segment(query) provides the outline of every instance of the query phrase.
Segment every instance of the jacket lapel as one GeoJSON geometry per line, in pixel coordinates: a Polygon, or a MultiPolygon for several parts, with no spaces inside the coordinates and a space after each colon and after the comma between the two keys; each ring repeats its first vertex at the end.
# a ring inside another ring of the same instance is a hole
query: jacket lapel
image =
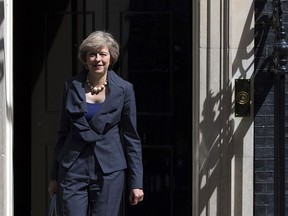
{"type": "Polygon", "coordinates": [[[78,114],[87,112],[87,108],[85,96],[85,90],[84,86],[83,81],[74,79],[71,84],[67,94],[67,102],[66,107],[69,112],[74,114],[78,113],[78,114]]]}
{"type": "Polygon", "coordinates": [[[85,141],[89,142],[93,142],[98,140],[102,138],[90,128],[90,126],[87,121],[84,114],[87,112],[87,108],[85,96],[85,89],[84,85],[85,77],[85,72],[82,72],[72,80],[68,88],[67,95],[66,105],[66,109],[70,114],[72,122],[74,126],[78,131],[80,135],[85,141]]]}

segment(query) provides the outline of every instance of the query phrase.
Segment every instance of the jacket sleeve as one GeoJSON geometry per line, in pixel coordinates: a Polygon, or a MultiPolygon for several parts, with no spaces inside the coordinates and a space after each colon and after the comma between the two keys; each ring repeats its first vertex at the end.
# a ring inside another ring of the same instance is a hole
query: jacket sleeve
{"type": "Polygon", "coordinates": [[[122,113],[121,125],[123,144],[125,150],[128,167],[128,184],[130,189],[139,188],[143,188],[143,175],[142,154],[142,150],[141,141],[138,134],[137,129],[137,122],[136,118],[137,118],[136,108],[135,95],[134,90],[132,84],[129,84],[125,92],[125,98],[124,105],[122,113]]]}
{"type": "Polygon", "coordinates": [[[62,94],[62,99],[60,111],[60,119],[58,131],[57,136],[57,141],[54,148],[54,153],[52,161],[52,167],[50,175],[50,179],[53,180],[57,180],[58,171],[58,167],[59,165],[57,161],[57,158],[61,150],[69,131],[71,126],[69,117],[65,108],[66,102],[67,93],[68,85],[66,81],[65,83],[62,94]]]}

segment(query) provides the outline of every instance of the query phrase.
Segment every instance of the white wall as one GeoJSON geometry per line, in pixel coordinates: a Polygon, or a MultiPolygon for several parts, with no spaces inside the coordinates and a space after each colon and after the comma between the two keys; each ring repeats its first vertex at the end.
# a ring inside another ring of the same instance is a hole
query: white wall
{"type": "Polygon", "coordinates": [[[12,86],[13,80],[12,55],[13,40],[12,27],[13,29],[12,14],[12,0],[0,0],[0,120],[0,153],[1,151],[0,167],[0,215],[6,216],[10,216],[14,215],[13,212],[13,167],[12,163],[13,145],[13,90],[12,86]]]}
{"type": "Polygon", "coordinates": [[[243,215],[248,216],[253,214],[253,151],[254,147],[253,138],[253,107],[251,104],[251,117],[234,117],[234,79],[251,79],[253,89],[253,67],[254,53],[253,49],[254,39],[254,6],[252,0],[202,0],[193,2],[193,73],[193,184],[193,216],[201,215],[219,215],[224,216],[243,215]]]}

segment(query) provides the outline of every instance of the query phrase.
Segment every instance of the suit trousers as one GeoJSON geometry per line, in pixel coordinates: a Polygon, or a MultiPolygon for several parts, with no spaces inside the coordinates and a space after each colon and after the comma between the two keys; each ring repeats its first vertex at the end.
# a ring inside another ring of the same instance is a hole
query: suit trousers
{"type": "Polygon", "coordinates": [[[57,192],[59,216],[117,216],[118,214],[122,196],[124,184],[124,177],[125,175],[124,170],[117,171],[109,174],[103,174],[94,152],[94,148],[93,144],[87,144],[87,145],[69,170],[66,169],[60,166],[59,170],[57,192]]]}

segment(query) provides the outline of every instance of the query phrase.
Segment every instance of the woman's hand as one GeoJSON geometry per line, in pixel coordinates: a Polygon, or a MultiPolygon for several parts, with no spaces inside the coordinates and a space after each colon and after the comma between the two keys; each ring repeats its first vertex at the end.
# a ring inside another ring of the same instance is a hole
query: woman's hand
{"type": "Polygon", "coordinates": [[[130,192],[129,196],[129,200],[131,205],[136,205],[140,202],[143,201],[144,197],[144,193],[142,189],[132,189],[130,192]]]}
{"type": "Polygon", "coordinates": [[[55,180],[51,180],[50,184],[48,188],[48,190],[51,198],[53,195],[53,194],[57,192],[57,181],[55,180]]]}

